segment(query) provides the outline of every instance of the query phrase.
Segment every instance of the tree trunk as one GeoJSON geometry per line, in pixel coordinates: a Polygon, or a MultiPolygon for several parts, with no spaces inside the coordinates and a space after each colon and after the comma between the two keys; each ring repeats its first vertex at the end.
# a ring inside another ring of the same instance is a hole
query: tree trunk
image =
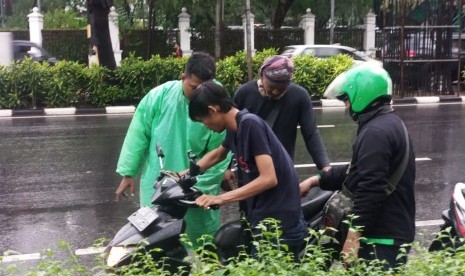
{"type": "Polygon", "coordinates": [[[222,37],[223,23],[222,12],[223,0],[216,0],[216,9],[215,30],[215,59],[217,60],[221,58],[221,45],[222,37]]]}
{"type": "Polygon", "coordinates": [[[148,41],[147,58],[150,58],[152,54],[153,50],[153,42],[152,44],[153,31],[155,26],[154,21],[155,23],[154,16],[154,0],[150,0],[148,4],[149,4],[148,25],[148,41]]]}
{"type": "Polygon", "coordinates": [[[273,17],[271,21],[274,30],[275,29],[280,29],[283,24],[285,18],[288,11],[292,5],[294,1],[295,0],[280,0],[277,5],[274,16],[273,17]]]}
{"type": "Polygon", "coordinates": [[[97,54],[100,65],[108,68],[112,70],[116,69],[116,64],[110,35],[108,17],[109,12],[112,4],[112,0],[87,0],[88,5],[88,9],[91,25],[91,43],[94,43],[97,49],[97,54]]]}

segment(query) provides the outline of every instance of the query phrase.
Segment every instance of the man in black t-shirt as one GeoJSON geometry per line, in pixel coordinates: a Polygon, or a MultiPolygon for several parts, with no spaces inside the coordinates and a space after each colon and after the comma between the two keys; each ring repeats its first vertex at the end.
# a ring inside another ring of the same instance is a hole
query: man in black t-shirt
{"type": "Polygon", "coordinates": [[[300,204],[300,195],[298,178],[291,158],[269,126],[263,119],[245,110],[239,111],[233,104],[225,88],[213,82],[205,82],[196,89],[189,104],[189,115],[192,120],[200,121],[214,131],[221,132],[226,129],[227,131],[226,137],[221,146],[205,155],[197,164],[202,172],[224,159],[229,151],[233,152],[238,163],[239,168],[245,176],[245,185],[235,190],[217,196],[203,195],[196,200],[197,205],[207,208],[213,205],[221,205],[232,202],[243,200],[247,200],[247,218],[253,227],[266,218],[275,218],[281,222],[283,242],[288,244],[292,252],[297,253],[301,247],[307,232],[300,204]]]}

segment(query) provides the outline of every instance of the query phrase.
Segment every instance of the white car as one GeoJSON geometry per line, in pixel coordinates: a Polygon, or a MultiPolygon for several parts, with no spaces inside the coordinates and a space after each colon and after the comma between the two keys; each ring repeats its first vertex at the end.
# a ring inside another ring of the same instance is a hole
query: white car
{"type": "Polygon", "coordinates": [[[354,59],[355,65],[367,62],[372,62],[382,67],[383,65],[381,61],[371,58],[364,53],[353,48],[336,44],[332,45],[294,45],[286,46],[280,54],[287,57],[292,58],[298,55],[306,55],[304,54],[313,55],[319,58],[326,58],[340,54],[345,54],[354,59]]]}
{"type": "Polygon", "coordinates": [[[24,40],[12,40],[13,48],[13,60],[23,60],[26,58],[30,58],[34,61],[47,62],[52,65],[56,64],[59,61],[55,57],[51,56],[46,50],[35,43],[30,41],[24,40]]]}

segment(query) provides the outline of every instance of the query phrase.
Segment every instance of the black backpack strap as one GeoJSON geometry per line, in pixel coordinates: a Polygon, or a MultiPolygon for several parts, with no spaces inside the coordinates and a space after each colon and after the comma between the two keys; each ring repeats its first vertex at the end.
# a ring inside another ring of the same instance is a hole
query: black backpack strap
{"type": "Polygon", "coordinates": [[[386,194],[389,195],[395,190],[397,185],[405,171],[408,161],[410,153],[410,148],[408,134],[405,124],[401,122],[403,127],[405,138],[406,144],[406,148],[405,153],[403,159],[401,163],[394,173],[391,176],[388,180],[388,186],[386,189],[386,194]]]}
{"type": "Polygon", "coordinates": [[[266,116],[265,120],[272,129],[274,125],[281,108],[282,104],[281,100],[277,100],[275,105],[268,115],[266,116]]]}

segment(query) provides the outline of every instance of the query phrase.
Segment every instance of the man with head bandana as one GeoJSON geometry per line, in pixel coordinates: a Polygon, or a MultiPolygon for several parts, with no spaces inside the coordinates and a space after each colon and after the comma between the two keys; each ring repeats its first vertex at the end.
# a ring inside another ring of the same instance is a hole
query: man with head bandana
{"type": "Polygon", "coordinates": [[[240,86],[234,93],[233,100],[239,110],[246,109],[250,112],[259,116],[270,124],[272,129],[293,160],[294,158],[295,146],[297,134],[297,127],[300,125],[301,132],[307,149],[313,160],[319,170],[325,170],[329,169],[330,164],[328,156],[317,126],[310,95],[306,89],[292,82],[294,67],[292,60],[283,56],[272,56],[265,60],[259,70],[260,79],[248,82],[240,86]]]}

